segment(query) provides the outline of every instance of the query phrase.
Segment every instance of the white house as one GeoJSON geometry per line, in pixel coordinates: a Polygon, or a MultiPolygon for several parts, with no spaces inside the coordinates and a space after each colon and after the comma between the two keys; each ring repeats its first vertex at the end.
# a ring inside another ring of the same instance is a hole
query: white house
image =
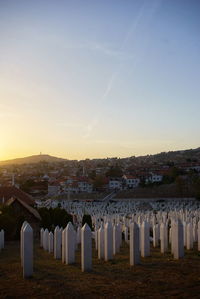
{"type": "Polygon", "coordinates": [[[130,175],[123,175],[123,177],[121,178],[123,178],[125,183],[125,187],[128,189],[132,189],[139,186],[140,180],[140,179],[134,176],[130,175]]]}
{"type": "Polygon", "coordinates": [[[108,188],[111,190],[122,190],[122,182],[121,178],[110,178],[108,188]]]}
{"type": "Polygon", "coordinates": [[[78,186],[79,192],[83,192],[92,193],[93,189],[93,184],[88,181],[87,179],[82,179],[82,178],[78,180],[78,186]]]}
{"type": "Polygon", "coordinates": [[[149,172],[149,176],[146,178],[145,182],[147,183],[150,183],[161,182],[163,178],[163,175],[159,174],[156,174],[151,172],[150,174],[149,172]]]}

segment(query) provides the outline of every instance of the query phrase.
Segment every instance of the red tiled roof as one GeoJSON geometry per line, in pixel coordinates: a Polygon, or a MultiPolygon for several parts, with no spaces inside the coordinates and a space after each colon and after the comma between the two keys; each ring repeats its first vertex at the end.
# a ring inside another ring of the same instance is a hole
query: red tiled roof
{"type": "Polygon", "coordinates": [[[19,189],[14,186],[10,187],[0,187],[0,202],[2,203],[4,197],[5,204],[7,200],[8,200],[12,197],[16,197],[20,199],[22,201],[29,205],[34,205],[34,200],[26,193],[19,189]]]}
{"type": "Polygon", "coordinates": [[[139,179],[135,176],[131,175],[126,175],[124,176],[128,179],[139,179]]]}

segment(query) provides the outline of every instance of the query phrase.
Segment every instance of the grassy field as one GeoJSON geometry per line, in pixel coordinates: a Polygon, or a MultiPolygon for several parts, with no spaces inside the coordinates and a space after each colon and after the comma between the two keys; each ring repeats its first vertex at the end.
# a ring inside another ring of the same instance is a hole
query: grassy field
{"type": "Polygon", "coordinates": [[[97,260],[97,252],[93,249],[93,271],[89,273],[82,273],[80,269],[80,247],[76,254],[76,264],[69,266],[62,264],[60,260],[54,260],[53,256],[39,248],[38,244],[35,245],[34,254],[34,274],[33,278],[25,280],[22,277],[22,269],[20,265],[19,252],[19,242],[8,242],[4,250],[0,252],[0,298],[94,298],[200,298],[200,255],[197,250],[187,251],[184,258],[178,261],[173,260],[170,253],[163,255],[160,254],[159,249],[151,249],[152,256],[141,260],[141,264],[133,267],[129,267],[129,249],[127,245],[123,244],[120,254],[116,255],[113,261],[107,262],[97,260]]]}

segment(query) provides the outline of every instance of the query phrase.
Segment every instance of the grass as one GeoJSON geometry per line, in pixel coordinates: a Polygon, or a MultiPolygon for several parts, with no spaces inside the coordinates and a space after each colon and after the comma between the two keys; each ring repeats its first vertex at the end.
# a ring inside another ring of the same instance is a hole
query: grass
{"type": "Polygon", "coordinates": [[[107,262],[97,259],[97,253],[93,248],[93,270],[88,273],[82,273],[81,268],[80,247],[76,254],[76,263],[73,265],[68,265],[62,264],[60,260],[55,260],[52,255],[39,248],[39,244],[35,244],[34,253],[34,274],[33,278],[24,280],[22,277],[22,269],[20,265],[20,261],[19,242],[8,242],[5,249],[0,252],[0,298],[94,298],[194,298],[200,298],[200,255],[196,248],[192,251],[185,251],[185,257],[177,261],[172,258],[170,252],[164,255],[160,254],[159,249],[151,249],[151,256],[141,260],[141,264],[133,267],[129,266],[129,247],[124,243],[119,254],[115,256],[114,260],[107,262]]]}

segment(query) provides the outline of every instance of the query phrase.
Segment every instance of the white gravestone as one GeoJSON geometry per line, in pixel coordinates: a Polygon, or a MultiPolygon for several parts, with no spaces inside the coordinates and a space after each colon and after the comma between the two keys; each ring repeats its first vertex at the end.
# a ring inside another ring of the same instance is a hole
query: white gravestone
{"type": "Polygon", "coordinates": [[[118,229],[116,225],[114,225],[113,228],[113,255],[117,255],[116,254],[118,251],[119,235],[118,237],[118,229]]]}
{"type": "Polygon", "coordinates": [[[92,270],[92,237],[91,230],[87,223],[84,223],[86,224],[82,227],[81,234],[81,266],[82,272],[88,271],[92,270]]]}
{"type": "Polygon", "coordinates": [[[107,222],[105,225],[104,232],[104,255],[105,261],[107,261],[113,259],[113,230],[111,222],[107,222]]]}
{"type": "Polygon", "coordinates": [[[61,231],[58,226],[57,226],[54,231],[54,258],[57,259],[61,259],[61,246],[62,240],[61,231]]]}
{"type": "Polygon", "coordinates": [[[139,231],[139,227],[137,223],[132,223],[130,226],[130,266],[135,265],[140,263],[140,253],[139,249],[140,245],[139,231]]]}
{"type": "Polygon", "coordinates": [[[173,246],[173,250],[174,258],[177,259],[182,258],[184,255],[184,249],[183,232],[183,225],[180,220],[176,221],[175,221],[173,225],[173,231],[172,235],[173,241],[172,239],[173,246]]]}
{"type": "Polygon", "coordinates": [[[161,223],[160,228],[160,233],[161,249],[161,253],[163,253],[167,252],[168,248],[168,229],[165,223],[161,223]]]}
{"type": "Polygon", "coordinates": [[[66,228],[65,243],[65,256],[66,264],[71,264],[75,263],[75,247],[76,237],[76,233],[73,226],[71,222],[69,222],[66,228]]]}
{"type": "Polygon", "coordinates": [[[48,251],[48,247],[49,239],[48,241],[49,236],[49,232],[47,228],[46,228],[43,234],[43,249],[46,251],[48,251]]]}
{"type": "Polygon", "coordinates": [[[66,259],[65,253],[66,245],[66,229],[67,228],[63,229],[62,234],[62,263],[65,263],[66,259]]]}
{"type": "Polygon", "coordinates": [[[193,233],[192,224],[190,223],[188,223],[187,226],[186,242],[186,246],[187,250],[191,250],[193,247],[193,233]]]}
{"type": "Polygon", "coordinates": [[[20,250],[21,264],[22,268],[23,266],[23,230],[27,223],[28,225],[28,222],[26,221],[24,221],[21,228],[20,233],[20,250]]]}
{"type": "Polygon", "coordinates": [[[141,243],[141,256],[144,257],[150,256],[150,232],[149,223],[145,221],[143,221],[143,222],[140,229],[141,231],[140,235],[141,239],[140,241],[141,243]]]}
{"type": "Polygon", "coordinates": [[[49,253],[53,253],[54,247],[53,249],[54,240],[54,236],[52,232],[50,232],[49,235],[49,250],[48,248],[49,252],[49,253]]]}
{"type": "Polygon", "coordinates": [[[26,278],[32,277],[33,273],[33,231],[30,225],[28,224],[27,223],[23,230],[23,277],[26,278]]]}
{"type": "Polygon", "coordinates": [[[159,226],[160,225],[157,224],[153,225],[153,247],[158,247],[159,243],[159,234],[158,229],[159,231],[159,226]]]}
{"type": "Polygon", "coordinates": [[[104,257],[104,230],[102,224],[100,228],[98,231],[98,259],[103,259],[104,257]]]}

